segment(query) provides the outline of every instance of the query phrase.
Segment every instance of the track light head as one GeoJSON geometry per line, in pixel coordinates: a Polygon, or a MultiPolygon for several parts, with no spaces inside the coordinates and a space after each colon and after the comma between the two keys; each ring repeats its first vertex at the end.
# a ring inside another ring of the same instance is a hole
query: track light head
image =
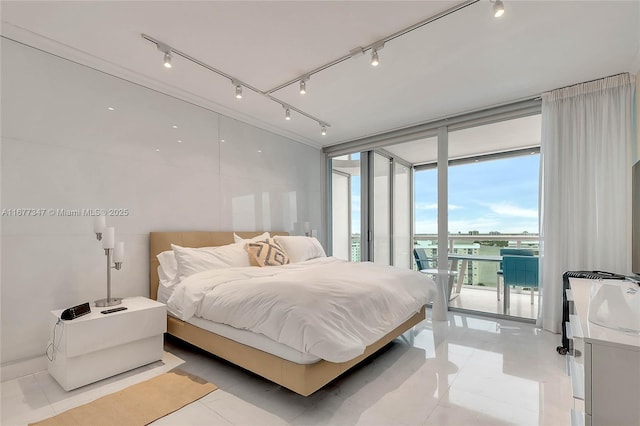
{"type": "Polygon", "coordinates": [[[501,17],[504,13],[504,5],[502,1],[500,0],[496,0],[493,7],[494,15],[495,18],[497,18],[501,17]]]}
{"type": "Polygon", "coordinates": [[[385,45],[384,42],[380,42],[375,44],[371,47],[372,54],[371,52],[371,65],[375,67],[379,66],[379,51],[383,49],[385,45]]]}
{"type": "Polygon", "coordinates": [[[171,59],[172,61],[172,51],[171,47],[161,42],[156,42],[156,46],[158,50],[164,54],[163,64],[165,68],[172,68],[171,59]]]}
{"type": "Polygon", "coordinates": [[[308,75],[303,75],[300,79],[300,86],[299,93],[302,95],[306,94],[306,83],[310,78],[310,76],[308,75]]]}
{"type": "Polygon", "coordinates": [[[290,108],[286,107],[285,110],[285,120],[289,121],[290,119],[291,121],[291,115],[290,108]]]}
{"type": "Polygon", "coordinates": [[[372,49],[371,65],[375,67],[377,67],[379,64],[379,58],[377,49],[373,48],[375,49],[372,49]]]}
{"type": "Polygon", "coordinates": [[[242,99],[242,85],[241,85],[237,82],[233,82],[233,83],[235,86],[235,95],[237,99],[242,99]]]}
{"type": "Polygon", "coordinates": [[[172,56],[171,51],[166,51],[164,55],[164,60],[163,64],[165,68],[172,68],[172,62],[171,64],[172,56]]]}
{"type": "Polygon", "coordinates": [[[327,132],[326,130],[326,126],[321,124],[321,134],[322,136],[326,136],[327,132]]]}

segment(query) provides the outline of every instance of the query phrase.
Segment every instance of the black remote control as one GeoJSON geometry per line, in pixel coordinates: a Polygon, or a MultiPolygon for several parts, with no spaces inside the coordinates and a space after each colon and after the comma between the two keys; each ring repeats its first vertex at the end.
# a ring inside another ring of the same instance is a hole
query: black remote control
{"type": "Polygon", "coordinates": [[[118,308],[114,308],[106,310],[101,311],[102,314],[107,314],[116,312],[125,310],[129,309],[126,307],[116,307],[118,308]]]}

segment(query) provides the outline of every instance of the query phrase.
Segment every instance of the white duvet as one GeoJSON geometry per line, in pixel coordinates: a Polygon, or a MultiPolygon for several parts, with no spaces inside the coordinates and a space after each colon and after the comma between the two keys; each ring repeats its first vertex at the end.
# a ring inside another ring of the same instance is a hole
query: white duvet
{"type": "Polygon", "coordinates": [[[376,265],[368,262],[354,263],[328,257],[282,266],[219,269],[197,273],[185,279],[177,285],[167,303],[170,309],[185,321],[194,316],[263,334],[271,339],[300,351],[333,362],[343,362],[361,355],[365,348],[392,330],[422,308],[430,300],[435,291],[433,281],[422,274],[410,270],[376,265]]]}

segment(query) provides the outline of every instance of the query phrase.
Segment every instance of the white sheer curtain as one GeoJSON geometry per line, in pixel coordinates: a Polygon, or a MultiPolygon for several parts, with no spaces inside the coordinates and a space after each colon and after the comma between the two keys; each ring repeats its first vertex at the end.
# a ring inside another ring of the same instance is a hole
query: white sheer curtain
{"type": "Polygon", "coordinates": [[[631,223],[630,200],[631,152],[632,154],[634,83],[629,73],[556,90],[543,95],[542,110],[540,225],[541,287],[540,313],[537,324],[550,331],[560,332],[562,316],[562,274],[568,270],[600,270],[622,273],[629,272],[631,223]]]}

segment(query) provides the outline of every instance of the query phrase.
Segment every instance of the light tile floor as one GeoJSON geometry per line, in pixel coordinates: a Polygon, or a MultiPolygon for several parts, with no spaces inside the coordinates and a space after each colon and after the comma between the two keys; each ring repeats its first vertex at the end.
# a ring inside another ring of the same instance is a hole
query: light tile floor
{"type": "Polygon", "coordinates": [[[1,424],[5,426],[25,424],[45,418],[177,367],[215,383],[220,389],[176,412],[153,423],[157,425],[454,425],[566,425],[570,423],[569,414],[573,405],[570,382],[565,372],[565,358],[555,352],[561,336],[542,331],[529,324],[449,313],[449,322],[422,321],[412,332],[393,342],[378,354],[309,397],[302,397],[219,359],[172,339],[166,342],[164,360],[70,392],[64,392],[46,371],[1,383],[1,424]]]}
{"type": "MultiPolygon", "coordinates": [[[[450,306],[454,307],[495,314],[504,314],[503,302],[502,299],[498,302],[495,288],[468,286],[462,286],[460,294],[450,301],[450,306]]],[[[538,312],[538,293],[534,292],[534,303],[531,304],[530,290],[523,290],[519,288],[513,288],[510,292],[510,306],[509,315],[522,318],[531,319],[536,319],[538,312]]]]}

